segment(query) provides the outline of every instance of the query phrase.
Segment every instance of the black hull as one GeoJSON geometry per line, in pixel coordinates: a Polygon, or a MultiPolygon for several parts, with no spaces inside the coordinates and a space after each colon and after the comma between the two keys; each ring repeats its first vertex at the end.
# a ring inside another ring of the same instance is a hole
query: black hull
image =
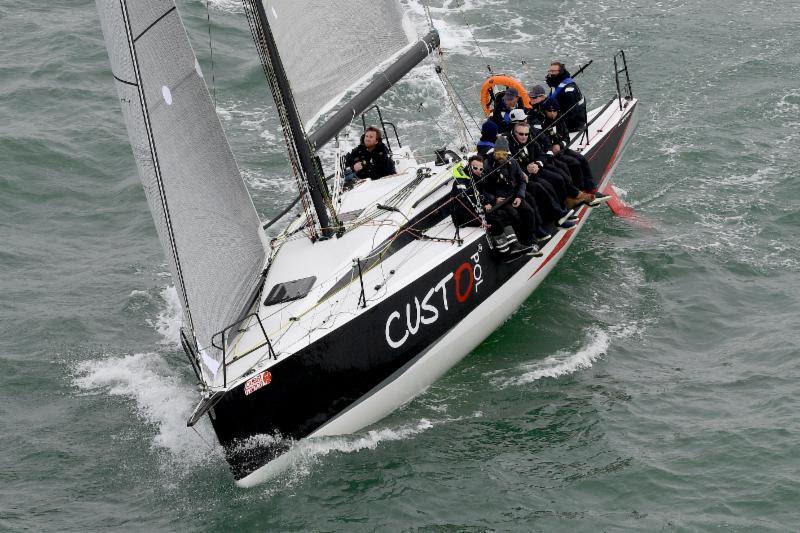
{"type": "MultiPolygon", "coordinates": [[[[270,383],[246,395],[244,383],[227,392],[210,412],[210,417],[235,478],[241,479],[282,454],[292,441],[307,437],[385,384],[388,379],[395,377],[502,286],[528,262],[526,257],[507,264],[492,255],[484,237],[463,247],[448,260],[387,299],[368,308],[360,317],[345,324],[298,352],[270,367],[270,383]]],[[[622,120],[587,155],[596,177],[602,182],[610,170],[622,145],[633,114],[632,107],[622,120]]]]}

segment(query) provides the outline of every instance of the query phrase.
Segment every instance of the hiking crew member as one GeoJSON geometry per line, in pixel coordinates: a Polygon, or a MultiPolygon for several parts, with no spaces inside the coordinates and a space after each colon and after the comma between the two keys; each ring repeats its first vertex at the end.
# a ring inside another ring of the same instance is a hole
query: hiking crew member
{"type": "Polygon", "coordinates": [[[505,134],[510,131],[510,114],[513,109],[523,109],[523,105],[521,99],[517,90],[512,87],[508,87],[505,91],[499,93],[495,98],[493,111],[491,119],[500,128],[500,133],[505,134]]]}
{"type": "Polygon", "coordinates": [[[575,185],[580,189],[590,195],[589,202],[594,203],[608,200],[608,196],[599,192],[590,167],[586,158],[581,154],[567,147],[569,140],[569,133],[562,121],[558,121],[559,106],[557,102],[548,99],[543,106],[546,117],[543,127],[545,131],[544,135],[547,139],[554,156],[563,160],[569,167],[575,185]]]}
{"type": "Polygon", "coordinates": [[[585,100],[574,80],[561,62],[552,62],[549,66],[546,81],[551,90],[549,100],[557,101],[560,107],[566,114],[565,120],[568,132],[583,131],[587,123],[587,113],[585,100]]]}
{"type": "Polygon", "coordinates": [[[492,156],[488,159],[483,178],[479,186],[484,199],[484,208],[488,213],[495,209],[505,209],[510,217],[520,243],[524,246],[533,245],[533,237],[542,238],[550,235],[541,227],[542,223],[535,207],[529,204],[526,199],[526,186],[525,175],[515,160],[510,157],[508,140],[504,137],[498,136],[492,156]]]}
{"type": "Polygon", "coordinates": [[[370,126],[365,129],[359,145],[345,157],[345,185],[354,182],[356,178],[363,179],[369,178],[374,180],[396,173],[395,165],[387,147],[382,141],[381,132],[375,126],[370,126]]]}
{"type": "Polygon", "coordinates": [[[453,170],[454,184],[451,192],[452,202],[452,215],[453,223],[458,227],[480,227],[483,223],[479,213],[485,212],[485,220],[497,251],[503,253],[514,253],[521,252],[523,248],[518,244],[512,224],[517,220],[511,207],[502,207],[485,211],[482,205],[484,201],[478,190],[479,185],[483,178],[484,164],[484,157],[480,155],[474,155],[469,158],[466,166],[456,165],[453,170]]]}
{"type": "Polygon", "coordinates": [[[541,124],[544,119],[544,114],[541,108],[541,104],[547,99],[547,90],[541,85],[535,85],[531,87],[529,94],[531,105],[531,109],[527,110],[528,114],[528,121],[531,126],[532,130],[539,130],[532,133],[535,135],[541,130],[541,124]],[[536,127],[537,123],[540,127],[536,127]]]}
{"type": "Polygon", "coordinates": [[[500,129],[498,125],[491,120],[486,120],[481,127],[481,136],[476,148],[478,153],[483,156],[485,156],[494,148],[494,144],[497,138],[500,129]]]}
{"type": "Polygon", "coordinates": [[[514,124],[510,144],[511,153],[528,177],[527,190],[529,203],[535,203],[543,221],[554,222],[558,226],[565,228],[575,226],[569,219],[571,213],[566,209],[567,201],[571,199],[569,207],[573,207],[579,203],[577,199],[581,192],[568,180],[545,166],[544,156],[535,142],[530,142],[530,126],[524,120],[514,124]]]}

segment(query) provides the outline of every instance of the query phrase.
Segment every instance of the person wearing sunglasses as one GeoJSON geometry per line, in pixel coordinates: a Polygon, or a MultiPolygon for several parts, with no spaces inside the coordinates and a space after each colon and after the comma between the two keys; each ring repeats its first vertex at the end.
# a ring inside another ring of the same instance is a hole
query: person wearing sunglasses
{"type": "Polygon", "coordinates": [[[547,167],[545,154],[540,153],[539,145],[530,139],[530,127],[525,119],[514,124],[509,142],[511,152],[525,174],[527,179],[526,192],[529,203],[535,203],[543,221],[567,229],[575,226],[574,222],[569,219],[574,213],[571,209],[587,198],[581,198],[581,191],[576,188],[570,180],[565,180],[561,175],[547,167]]]}
{"type": "Polygon", "coordinates": [[[581,154],[569,148],[568,145],[570,138],[568,129],[559,115],[560,107],[556,100],[548,99],[542,106],[545,113],[545,120],[543,126],[544,135],[555,158],[559,159],[568,164],[574,185],[590,196],[585,200],[588,205],[595,206],[606,201],[611,197],[598,191],[595,179],[587,159],[581,154]]]}
{"type": "Polygon", "coordinates": [[[535,206],[528,202],[526,196],[526,182],[525,175],[517,162],[511,157],[509,143],[505,136],[498,136],[492,156],[487,159],[482,179],[479,185],[479,189],[484,199],[484,208],[487,213],[497,209],[505,209],[511,220],[519,242],[524,246],[531,246],[536,245],[536,241],[543,242],[552,236],[543,227],[542,220],[535,206]]]}
{"type": "Polygon", "coordinates": [[[451,193],[451,216],[454,224],[459,228],[468,227],[479,227],[483,224],[484,214],[488,232],[492,239],[496,251],[502,254],[519,254],[527,250],[518,243],[516,235],[512,225],[517,222],[512,208],[484,209],[482,204],[484,200],[478,189],[483,178],[484,166],[484,157],[479,154],[470,157],[466,165],[459,164],[454,167],[453,172],[454,181],[451,193]]]}

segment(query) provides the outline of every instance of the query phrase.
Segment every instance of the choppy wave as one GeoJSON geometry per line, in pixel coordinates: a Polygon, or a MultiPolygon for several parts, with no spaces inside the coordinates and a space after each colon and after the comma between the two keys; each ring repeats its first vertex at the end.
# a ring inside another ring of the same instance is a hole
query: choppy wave
{"type": "Polygon", "coordinates": [[[212,459],[217,460],[221,458],[220,448],[214,444],[216,439],[209,427],[202,423],[195,426],[200,436],[185,424],[197,400],[197,392],[174,375],[174,370],[170,368],[163,356],[155,353],[138,353],[130,355],[109,357],[101,360],[84,361],[74,369],[73,384],[85,393],[100,394],[125,398],[132,401],[135,412],[140,418],[157,428],[151,444],[154,449],[168,451],[170,461],[189,466],[195,466],[212,459]]]}
{"type": "Polygon", "coordinates": [[[217,10],[227,13],[244,13],[243,5],[241,0],[201,0],[201,3],[217,10]]]}
{"type": "Polygon", "coordinates": [[[527,385],[546,378],[557,378],[575,373],[589,368],[606,353],[610,345],[610,334],[598,329],[591,332],[585,344],[575,351],[563,350],[540,361],[525,364],[514,370],[515,376],[511,377],[496,377],[492,379],[492,384],[499,388],[527,385]]]}
{"type": "Polygon", "coordinates": [[[182,325],[182,306],[176,289],[173,285],[169,285],[161,290],[160,295],[163,302],[163,307],[152,324],[162,338],[161,343],[170,346],[178,346],[180,337],[180,329],[182,325]]]}
{"type": "Polygon", "coordinates": [[[280,460],[281,466],[266,476],[261,482],[268,483],[272,480],[278,480],[282,483],[296,483],[309,475],[317,465],[321,464],[324,458],[333,454],[350,454],[368,450],[377,450],[382,444],[413,439],[436,427],[468,419],[479,418],[483,416],[481,412],[477,411],[471,415],[464,417],[448,417],[439,419],[422,418],[415,422],[396,426],[379,428],[351,435],[309,438],[294,442],[274,435],[256,435],[238,445],[244,450],[255,447],[263,447],[284,446],[289,447],[280,460]]]}

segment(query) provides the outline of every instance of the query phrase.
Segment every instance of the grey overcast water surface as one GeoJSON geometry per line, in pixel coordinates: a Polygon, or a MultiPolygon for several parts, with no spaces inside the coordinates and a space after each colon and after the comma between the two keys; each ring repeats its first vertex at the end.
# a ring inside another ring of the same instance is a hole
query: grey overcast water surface
{"type": "MultiPolygon", "coordinates": [[[[654,227],[644,230],[599,209],[554,273],[507,323],[428,391],[386,419],[356,435],[310,441],[293,452],[292,465],[280,478],[252,489],[236,489],[206,420],[193,432],[184,425],[198,395],[177,340],[179,309],[128,144],[94,4],[86,1],[0,2],[0,531],[624,531],[792,531],[800,528],[800,369],[798,335],[800,328],[800,186],[797,177],[800,124],[800,9],[796,1],[480,0],[432,2],[432,14],[448,51],[450,75],[474,115],[479,113],[478,91],[487,67],[541,83],[548,60],[558,57],[573,66],[595,59],[580,81],[592,104],[601,105],[613,92],[612,53],[624,47],[642,112],[640,128],[615,177],[626,198],[654,227]]],[[[265,220],[278,212],[294,194],[274,111],[239,1],[210,1],[217,108],[260,214],[265,220]]],[[[424,63],[380,101],[421,158],[446,142],[454,130],[430,63],[424,63]]],[[[208,81],[212,81],[206,2],[181,0],[178,4],[208,81]]],[[[421,33],[425,29],[421,4],[408,5],[421,33]]]]}

